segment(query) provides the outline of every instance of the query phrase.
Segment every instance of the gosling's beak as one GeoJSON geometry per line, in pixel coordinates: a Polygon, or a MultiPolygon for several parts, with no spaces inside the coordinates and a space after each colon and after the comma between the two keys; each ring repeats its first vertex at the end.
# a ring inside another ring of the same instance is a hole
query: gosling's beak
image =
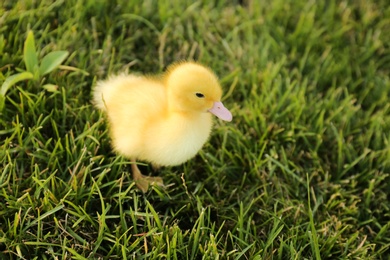
{"type": "Polygon", "coordinates": [[[212,108],[208,110],[210,112],[216,116],[221,119],[229,122],[232,121],[232,115],[230,111],[226,108],[224,106],[222,103],[223,102],[214,102],[214,104],[212,108]]]}

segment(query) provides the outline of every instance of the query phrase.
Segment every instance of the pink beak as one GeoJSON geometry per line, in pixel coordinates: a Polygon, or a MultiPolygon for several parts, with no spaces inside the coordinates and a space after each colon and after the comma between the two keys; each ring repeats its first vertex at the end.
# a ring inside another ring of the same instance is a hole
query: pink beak
{"type": "Polygon", "coordinates": [[[214,104],[212,108],[208,110],[210,112],[216,116],[221,119],[229,122],[232,121],[232,115],[230,111],[226,108],[224,106],[222,103],[223,102],[214,102],[214,104]]]}

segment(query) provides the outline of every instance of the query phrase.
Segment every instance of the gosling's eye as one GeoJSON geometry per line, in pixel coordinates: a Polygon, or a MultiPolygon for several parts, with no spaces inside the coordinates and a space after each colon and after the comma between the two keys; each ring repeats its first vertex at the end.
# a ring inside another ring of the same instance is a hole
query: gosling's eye
{"type": "Polygon", "coordinates": [[[204,98],[204,94],[200,93],[196,93],[196,96],[199,98],[204,98]]]}

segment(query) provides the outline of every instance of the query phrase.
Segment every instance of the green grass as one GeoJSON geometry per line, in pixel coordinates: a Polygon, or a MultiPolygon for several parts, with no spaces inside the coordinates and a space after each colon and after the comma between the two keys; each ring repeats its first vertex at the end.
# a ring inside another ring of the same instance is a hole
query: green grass
{"type": "Polygon", "coordinates": [[[236,1],[107,1],[99,0],[19,1],[5,0],[0,3],[0,85],[11,75],[24,70],[23,45],[29,30],[33,30],[40,59],[51,51],[65,50],[70,53],[63,66],[40,79],[21,81],[7,91],[4,111],[0,115],[0,259],[389,259],[390,252],[390,7],[386,1],[244,1],[244,5],[236,1]],[[154,188],[144,195],[135,187],[130,175],[129,161],[114,154],[111,149],[104,117],[91,106],[91,88],[97,80],[123,70],[154,73],[162,72],[172,61],[193,58],[209,66],[219,75],[226,94],[223,102],[235,115],[231,123],[217,121],[210,140],[197,157],[181,166],[162,169],[159,174],[169,186],[164,190],[154,188]],[[48,92],[41,87],[47,83],[58,85],[58,92],[48,92]]]}

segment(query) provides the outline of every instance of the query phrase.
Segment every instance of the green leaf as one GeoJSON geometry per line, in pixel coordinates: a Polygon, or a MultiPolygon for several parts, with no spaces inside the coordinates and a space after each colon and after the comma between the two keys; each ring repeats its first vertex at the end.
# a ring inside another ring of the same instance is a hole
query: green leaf
{"type": "Polygon", "coordinates": [[[65,51],[54,51],[49,53],[42,59],[42,61],[39,69],[39,73],[41,77],[42,76],[49,73],[59,66],[66,58],[69,54],[69,52],[65,51]]]}
{"type": "Polygon", "coordinates": [[[25,42],[24,43],[24,61],[26,66],[26,70],[31,73],[35,75],[35,72],[38,67],[38,56],[36,51],[35,44],[34,35],[32,31],[29,31],[25,42]]]}
{"type": "Polygon", "coordinates": [[[9,88],[13,85],[20,81],[33,78],[33,74],[29,72],[21,72],[23,73],[19,73],[6,78],[6,79],[3,83],[0,89],[0,112],[3,110],[5,102],[5,95],[9,88]]]}
{"type": "Polygon", "coordinates": [[[18,82],[24,80],[31,79],[33,78],[33,74],[29,72],[20,72],[22,73],[15,74],[6,78],[6,79],[2,85],[0,91],[0,95],[6,96],[5,95],[6,93],[10,87],[18,82]]]}
{"type": "Polygon", "coordinates": [[[46,91],[51,92],[58,92],[58,86],[53,84],[46,84],[42,86],[46,91]]]}

